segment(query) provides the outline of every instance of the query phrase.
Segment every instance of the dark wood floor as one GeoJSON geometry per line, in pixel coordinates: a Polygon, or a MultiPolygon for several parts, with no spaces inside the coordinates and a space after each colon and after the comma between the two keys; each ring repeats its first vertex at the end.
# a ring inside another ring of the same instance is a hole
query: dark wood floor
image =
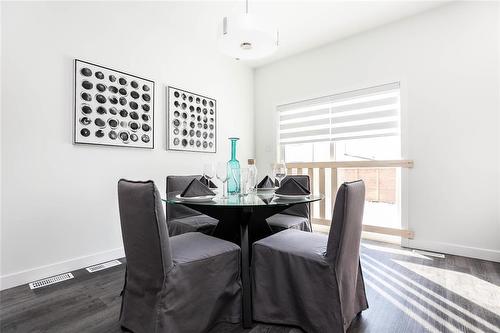
{"type": "MultiPolygon", "coordinates": [[[[448,256],[444,259],[416,254],[409,250],[373,242],[364,242],[362,246],[362,263],[370,308],[351,325],[349,332],[500,332],[500,264],[455,256],[448,256]]],[[[75,279],[33,291],[25,285],[0,292],[0,332],[121,332],[118,322],[120,303],[120,292],[123,285],[124,265],[91,274],[84,270],[74,271],[75,279]]],[[[303,331],[295,328],[256,323],[252,329],[244,330],[239,325],[219,324],[210,332],[298,333],[303,331]]]]}

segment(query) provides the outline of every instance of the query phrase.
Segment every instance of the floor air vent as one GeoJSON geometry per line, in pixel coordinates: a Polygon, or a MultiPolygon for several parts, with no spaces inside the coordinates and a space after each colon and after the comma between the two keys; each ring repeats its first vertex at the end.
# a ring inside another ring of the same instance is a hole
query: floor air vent
{"type": "Polygon", "coordinates": [[[121,262],[117,260],[114,260],[110,261],[92,266],[86,268],[87,271],[91,273],[106,269],[112,267],[116,266],[121,264],[121,262]]]}
{"type": "Polygon", "coordinates": [[[73,274],[71,273],[66,273],[59,275],[40,280],[30,283],[29,284],[30,289],[35,289],[43,287],[57,283],[74,278],[73,274]]]}

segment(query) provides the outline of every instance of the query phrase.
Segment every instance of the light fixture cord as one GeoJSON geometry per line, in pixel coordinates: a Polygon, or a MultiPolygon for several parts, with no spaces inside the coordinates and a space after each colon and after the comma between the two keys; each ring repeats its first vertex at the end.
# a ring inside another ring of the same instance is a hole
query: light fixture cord
{"type": "Polygon", "coordinates": [[[246,0],[246,14],[248,14],[248,0],[246,0]]]}

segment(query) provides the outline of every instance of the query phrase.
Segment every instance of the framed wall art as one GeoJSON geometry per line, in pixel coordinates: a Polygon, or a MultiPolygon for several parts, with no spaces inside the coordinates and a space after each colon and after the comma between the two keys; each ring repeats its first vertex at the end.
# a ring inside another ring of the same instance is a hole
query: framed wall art
{"type": "Polygon", "coordinates": [[[116,146],[154,149],[154,94],[155,86],[154,81],[81,60],[75,59],[74,68],[75,72],[74,83],[74,143],[112,146],[116,146]]]}
{"type": "Polygon", "coordinates": [[[213,153],[216,153],[217,143],[216,141],[217,137],[217,105],[215,99],[173,87],[168,86],[168,150],[174,150],[213,153]]]}

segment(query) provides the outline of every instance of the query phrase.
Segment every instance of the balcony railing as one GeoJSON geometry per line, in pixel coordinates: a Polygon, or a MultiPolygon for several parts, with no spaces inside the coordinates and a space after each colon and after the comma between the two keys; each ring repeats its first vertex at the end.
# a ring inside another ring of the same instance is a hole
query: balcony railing
{"type": "MultiPolygon", "coordinates": [[[[287,163],[288,174],[292,175],[301,174],[309,175],[311,181],[312,193],[331,194],[326,199],[316,203],[313,205],[319,205],[319,209],[313,209],[312,219],[312,223],[329,226],[331,223],[331,211],[334,207],[335,197],[339,184],[339,177],[343,181],[349,181],[357,179],[364,179],[366,188],[366,200],[372,202],[380,202],[392,204],[396,203],[396,168],[413,168],[413,161],[409,160],[378,160],[376,161],[350,161],[328,162],[305,162],[287,163]]],[[[399,228],[381,226],[377,225],[363,224],[363,231],[398,236],[411,239],[414,235],[412,231],[399,228]]]]}

